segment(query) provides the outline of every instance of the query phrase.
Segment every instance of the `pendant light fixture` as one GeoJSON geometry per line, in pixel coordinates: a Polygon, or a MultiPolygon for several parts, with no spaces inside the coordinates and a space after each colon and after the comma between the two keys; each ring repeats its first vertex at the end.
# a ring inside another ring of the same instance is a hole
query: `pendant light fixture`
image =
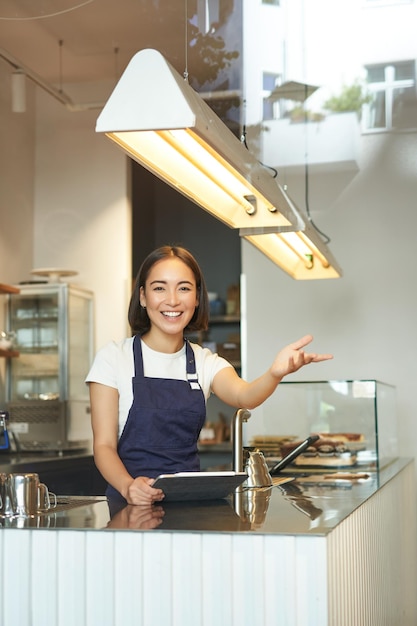
{"type": "Polygon", "coordinates": [[[157,50],[146,49],[139,52],[132,58],[97,120],[96,131],[104,133],[117,144],[132,158],[217,218],[232,228],[257,226],[299,227],[298,219],[281,188],[270,172],[245,147],[187,82],[165,59],[157,50]]]}
{"type": "Polygon", "coordinates": [[[239,232],[240,236],[248,241],[257,248],[294,279],[299,280],[310,280],[315,279],[338,278],[342,276],[342,271],[332,254],[309,219],[305,216],[291,199],[287,196],[293,210],[298,216],[298,222],[302,226],[298,229],[254,228],[242,228],[239,232]]]}
{"type": "Polygon", "coordinates": [[[320,238],[313,227],[306,223],[303,230],[297,231],[278,232],[273,229],[240,229],[240,236],[248,241],[293,278],[299,280],[310,280],[315,279],[338,278],[342,276],[342,271],[330,251],[320,238]]]}
{"type": "Polygon", "coordinates": [[[239,233],[242,238],[247,240],[293,278],[297,280],[310,280],[328,278],[338,278],[342,277],[342,271],[330,251],[309,219],[305,216],[291,199],[287,196],[293,210],[298,216],[299,229],[282,228],[240,228],[239,233]]]}
{"type": "Polygon", "coordinates": [[[249,241],[294,278],[332,278],[340,276],[341,272],[324,243],[302,215],[268,168],[261,164],[228,128],[188,83],[166,60],[157,50],[145,49],[134,55],[115,87],[96,122],[96,132],[103,133],[113,141],[130,157],[231,228],[240,229],[240,235],[249,241]]]}

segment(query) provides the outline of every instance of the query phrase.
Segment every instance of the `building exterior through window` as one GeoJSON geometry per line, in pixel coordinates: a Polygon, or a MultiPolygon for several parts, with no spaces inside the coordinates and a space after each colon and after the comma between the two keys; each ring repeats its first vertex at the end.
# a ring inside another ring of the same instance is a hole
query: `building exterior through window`
{"type": "Polygon", "coordinates": [[[277,86],[281,83],[281,78],[280,74],[271,73],[263,72],[263,120],[268,120],[280,117],[281,112],[276,110],[279,106],[279,102],[273,102],[268,99],[273,90],[277,86]]]}
{"type": "MultiPolygon", "coordinates": [[[[371,65],[366,67],[367,75],[368,89],[372,97],[371,103],[365,106],[364,125],[364,130],[388,130],[408,125],[407,109],[416,105],[415,61],[402,61],[383,64],[371,65]]],[[[414,125],[410,119],[409,124],[414,125]]]]}

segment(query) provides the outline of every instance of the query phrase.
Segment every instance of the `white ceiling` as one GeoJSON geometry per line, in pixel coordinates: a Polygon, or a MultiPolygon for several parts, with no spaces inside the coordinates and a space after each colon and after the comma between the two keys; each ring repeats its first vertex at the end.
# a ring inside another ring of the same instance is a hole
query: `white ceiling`
{"type": "Polygon", "coordinates": [[[184,50],[187,1],[181,0],[0,0],[0,50],[6,51],[8,58],[13,58],[47,82],[59,87],[63,84],[117,79],[134,53],[145,47],[155,47],[166,53],[170,50],[169,59],[175,66],[175,59],[180,66],[184,63],[184,50]]]}

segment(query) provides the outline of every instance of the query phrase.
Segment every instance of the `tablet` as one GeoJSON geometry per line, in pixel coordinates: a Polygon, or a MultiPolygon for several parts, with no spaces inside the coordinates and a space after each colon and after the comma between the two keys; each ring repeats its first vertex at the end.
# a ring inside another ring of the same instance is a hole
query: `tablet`
{"type": "Polygon", "coordinates": [[[244,472],[225,471],[223,472],[183,472],[172,474],[163,474],[158,476],[155,480],[153,487],[161,489],[165,495],[164,501],[177,501],[216,500],[225,498],[247,479],[248,475],[244,472]]]}

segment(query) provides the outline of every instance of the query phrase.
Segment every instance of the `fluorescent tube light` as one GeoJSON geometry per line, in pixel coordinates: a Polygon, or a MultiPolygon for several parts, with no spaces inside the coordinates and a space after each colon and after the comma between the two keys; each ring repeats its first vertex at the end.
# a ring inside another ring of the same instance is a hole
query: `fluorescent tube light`
{"type": "Polygon", "coordinates": [[[290,232],[278,232],[273,229],[240,229],[240,235],[257,248],[294,279],[301,280],[315,279],[338,278],[342,276],[342,271],[329,250],[313,227],[306,223],[302,231],[290,232]]]}
{"type": "Polygon", "coordinates": [[[302,227],[285,194],[269,170],[260,164],[178,72],[172,67],[157,50],[146,49],[139,52],[132,58],[97,120],[96,131],[107,135],[132,158],[201,207],[232,228],[246,228],[255,226],[298,229],[302,227]]]}
{"type": "Polygon", "coordinates": [[[12,113],[26,113],[26,77],[24,73],[20,71],[14,71],[11,76],[12,100],[12,113]]]}

